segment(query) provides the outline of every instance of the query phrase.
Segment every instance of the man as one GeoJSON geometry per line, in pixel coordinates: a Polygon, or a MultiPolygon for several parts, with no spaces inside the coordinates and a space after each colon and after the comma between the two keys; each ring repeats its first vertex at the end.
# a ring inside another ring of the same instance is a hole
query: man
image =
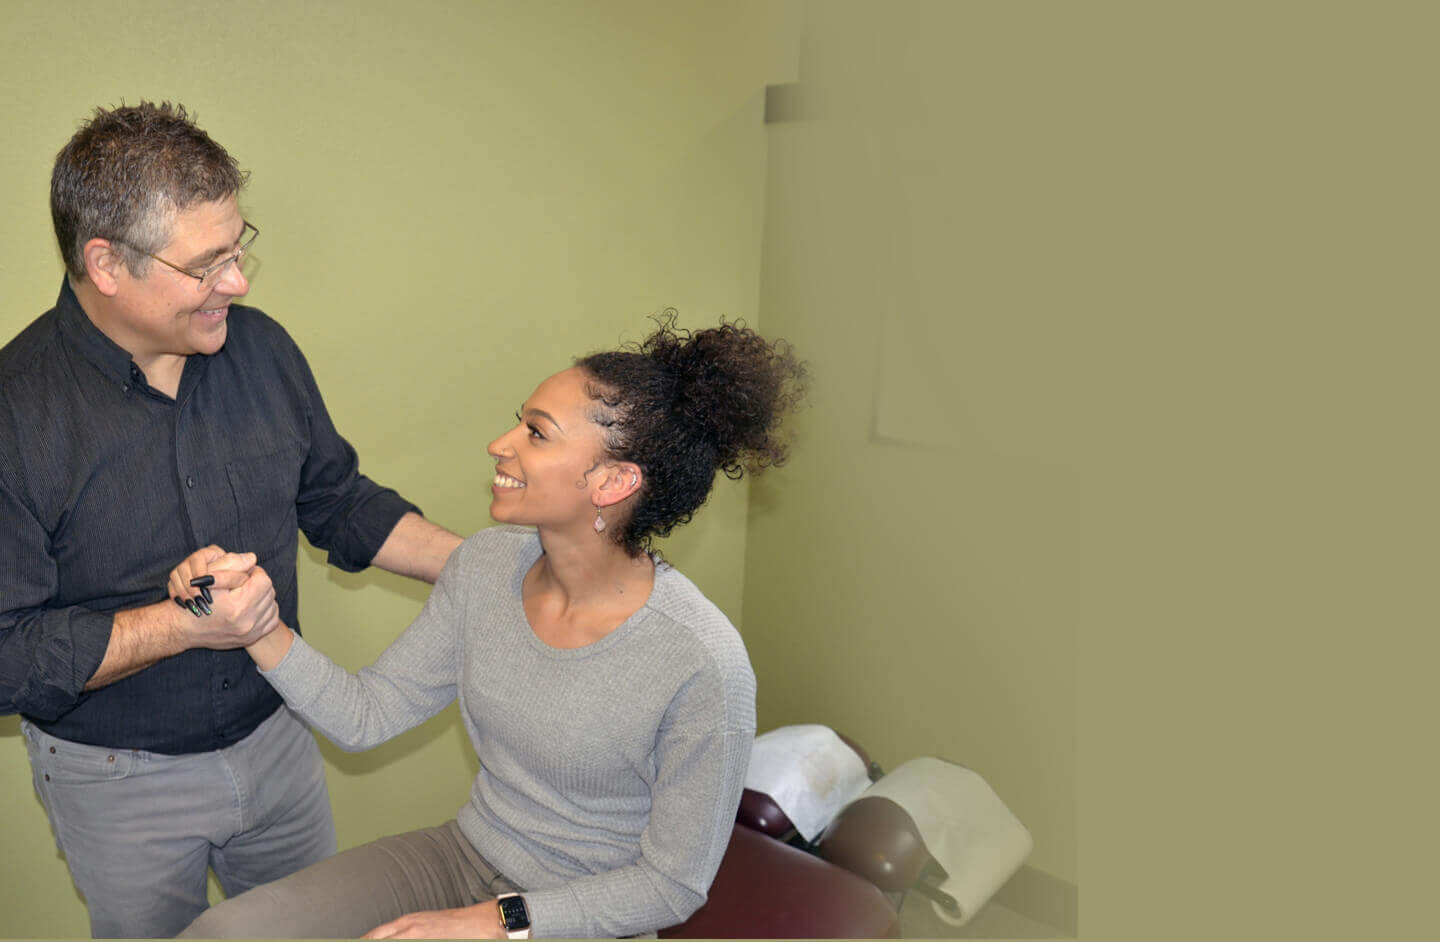
{"type": "Polygon", "coordinates": [[[283,621],[297,624],[297,527],[341,569],[355,572],[370,564],[432,582],[461,538],[425,520],[413,504],[359,474],[355,452],[334,428],[305,359],[283,328],[258,310],[232,303],[249,291],[243,265],[259,231],[241,216],[236,200],[245,180],[235,161],[177,106],[146,104],[96,112],[58,155],[52,178],[52,215],[67,273],[56,305],[0,350],[0,712],[22,714],[34,781],[98,937],[171,936],[205,909],[208,866],[230,896],[333,854],[336,843],[319,752],[310,733],[289,713],[241,648],[283,621]],[[240,589],[198,604],[165,596],[169,570],[199,547],[211,544],[254,554],[261,569],[240,589]]]}

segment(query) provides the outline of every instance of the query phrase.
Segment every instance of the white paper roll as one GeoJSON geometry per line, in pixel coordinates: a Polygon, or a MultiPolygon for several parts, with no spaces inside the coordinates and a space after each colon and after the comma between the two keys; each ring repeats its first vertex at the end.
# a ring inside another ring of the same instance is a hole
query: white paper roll
{"type": "Polygon", "coordinates": [[[951,914],[936,902],[930,901],[939,918],[955,926],[963,926],[1023,864],[1033,848],[1033,837],[977,772],[931,756],[905,762],[866,790],[863,797],[878,796],[889,798],[910,814],[929,852],[949,875],[938,887],[957,901],[960,912],[951,914]]]}

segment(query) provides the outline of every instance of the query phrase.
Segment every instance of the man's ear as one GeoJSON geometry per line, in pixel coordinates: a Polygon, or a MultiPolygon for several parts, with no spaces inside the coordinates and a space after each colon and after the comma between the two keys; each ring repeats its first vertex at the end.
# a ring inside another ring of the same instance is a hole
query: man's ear
{"type": "Polygon", "coordinates": [[[643,474],[638,465],[630,462],[621,462],[606,465],[602,479],[597,489],[595,502],[597,506],[609,506],[619,503],[638,491],[644,482],[643,474]]]}
{"type": "Polygon", "coordinates": [[[119,291],[119,281],[122,270],[128,271],[118,251],[110,240],[96,237],[85,243],[82,254],[88,278],[102,295],[112,297],[119,291]]]}

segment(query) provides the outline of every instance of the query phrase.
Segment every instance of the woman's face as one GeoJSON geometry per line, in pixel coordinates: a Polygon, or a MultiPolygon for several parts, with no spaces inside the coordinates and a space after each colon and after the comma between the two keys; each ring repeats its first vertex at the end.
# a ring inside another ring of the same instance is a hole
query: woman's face
{"type": "Polygon", "coordinates": [[[600,469],[604,450],[600,428],[590,421],[587,413],[593,403],[585,391],[587,376],[581,368],[573,367],[547,378],[523,404],[517,416],[517,425],[489,444],[488,452],[496,461],[496,472],[492,486],[491,517],[498,522],[556,528],[592,526],[596,511],[591,494],[592,481],[601,477],[589,473],[600,469]]]}

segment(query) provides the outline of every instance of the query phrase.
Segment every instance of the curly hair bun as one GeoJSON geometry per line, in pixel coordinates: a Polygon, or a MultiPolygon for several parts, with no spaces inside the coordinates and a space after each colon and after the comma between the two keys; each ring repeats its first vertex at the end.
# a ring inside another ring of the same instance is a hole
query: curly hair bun
{"type": "Polygon", "coordinates": [[[779,435],[780,420],[804,398],[806,371],[787,343],[768,341],[740,321],[692,332],[676,328],[676,312],[669,308],[656,318],[659,328],[641,342],[616,351],[593,354],[576,361],[596,381],[590,393],[598,405],[591,418],[604,429],[608,458],[636,463],[646,471],[642,497],[625,527],[622,540],[633,554],[649,548],[650,536],[664,536],[689,519],[708,497],[718,469],[733,479],[784,463],[788,448],[779,435]]]}
{"type": "Polygon", "coordinates": [[[674,380],[673,417],[677,427],[689,430],[714,450],[714,465],[732,478],[785,462],[787,447],[777,434],[780,419],[803,395],[804,368],[784,341],[772,343],[739,322],[689,333],[676,330],[672,313],[667,321],[641,344],[641,351],[659,363],[674,380]]]}

